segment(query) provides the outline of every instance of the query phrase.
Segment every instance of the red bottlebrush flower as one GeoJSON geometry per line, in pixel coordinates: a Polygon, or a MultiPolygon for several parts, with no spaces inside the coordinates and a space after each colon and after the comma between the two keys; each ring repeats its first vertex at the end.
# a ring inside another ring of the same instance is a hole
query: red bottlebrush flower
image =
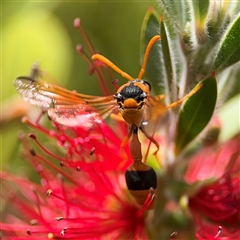
{"type": "MultiPolygon", "coordinates": [[[[189,163],[185,177],[186,182],[193,183],[197,181],[201,181],[206,180],[210,178],[218,178],[222,176],[226,171],[227,167],[231,164],[231,158],[239,154],[239,138],[237,137],[227,142],[223,146],[219,147],[215,145],[208,145],[196,154],[194,156],[189,162],[189,163]]],[[[238,158],[236,161],[235,169],[237,166],[238,158]]]]}
{"type": "Polygon", "coordinates": [[[240,162],[239,136],[238,136],[219,147],[208,146],[206,149],[202,149],[190,162],[186,176],[186,180],[191,183],[197,181],[202,180],[214,179],[198,189],[198,190],[189,200],[189,207],[199,227],[197,234],[198,239],[238,239],[240,236],[240,231],[239,227],[240,221],[240,162]],[[215,237],[218,226],[222,226],[222,232],[215,237]]]}
{"type": "MultiPolygon", "coordinates": [[[[3,173],[1,175],[3,186],[7,193],[3,193],[6,200],[10,205],[12,209],[16,210],[15,216],[8,214],[6,221],[10,224],[2,223],[1,228],[3,235],[8,237],[8,239],[27,239],[27,234],[31,235],[32,239],[55,239],[59,238],[72,239],[117,239],[121,238],[126,239],[147,239],[144,231],[145,221],[143,213],[136,204],[128,199],[123,186],[124,184],[122,172],[110,171],[97,171],[93,169],[87,173],[70,171],[70,175],[64,172],[64,178],[61,174],[57,176],[52,172],[38,165],[38,171],[42,178],[41,185],[3,173]],[[11,184],[17,185],[18,191],[13,192],[11,184]]],[[[36,154],[32,158],[36,158],[36,162],[44,160],[36,154]]]]}
{"type": "Polygon", "coordinates": [[[24,158],[32,164],[40,176],[40,185],[5,173],[1,173],[1,178],[4,190],[2,197],[14,210],[13,214],[8,213],[7,217],[1,225],[3,236],[7,236],[10,239],[25,239],[28,233],[34,239],[54,239],[58,238],[75,239],[147,239],[145,231],[145,207],[138,206],[134,200],[127,194],[126,185],[124,177],[125,168],[122,164],[121,153],[118,148],[120,140],[116,141],[117,137],[107,126],[103,124],[104,130],[97,133],[98,125],[95,130],[96,134],[102,134],[102,138],[98,137],[91,139],[90,136],[81,137],[81,148],[79,149],[80,128],[67,128],[74,134],[72,138],[66,136],[65,128],[56,124],[55,132],[46,129],[39,125],[34,124],[25,119],[30,125],[52,137],[66,147],[66,158],[61,158],[53,154],[42,145],[34,134],[30,134],[29,137],[34,140],[47,156],[46,158],[36,152],[29,146],[29,142],[25,136],[20,137],[24,147],[23,152],[24,158]],[[96,146],[96,151],[92,150],[86,151],[90,145],[96,146]],[[105,151],[97,153],[101,146],[105,151]],[[112,145],[107,141],[112,138],[112,145]],[[55,165],[56,159],[60,166],[55,165]],[[49,161],[50,156],[54,161],[49,161]]]}
{"type": "MultiPolygon", "coordinates": [[[[35,134],[28,135],[38,146],[37,151],[30,147],[28,139],[24,136],[20,137],[23,147],[24,158],[35,168],[40,177],[40,183],[36,183],[4,173],[0,176],[4,190],[1,197],[5,200],[7,214],[1,226],[3,237],[10,239],[26,239],[28,234],[33,239],[56,239],[60,238],[69,239],[148,239],[145,231],[146,223],[145,210],[152,201],[150,192],[143,207],[139,206],[127,191],[124,175],[125,171],[132,161],[128,150],[123,154],[120,147],[123,137],[126,136],[127,128],[122,122],[115,122],[118,126],[117,132],[112,131],[102,118],[89,114],[88,118],[82,118],[83,124],[76,127],[65,127],[52,120],[52,128],[45,128],[39,122],[40,118],[35,122],[30,121],[27,117],[22,118],[24,122],[57,143],[61,148],[61,157],[56,152],[60,149],[49,150],[38,140],[35,134]]],[[[98,63],[92,64],[82,47],[77,46],[78,52],[90,63],[90,73],[94,72],[103,92],[107,94],[108,90],[105,79],[111,75],[105,65],[98,63]]],[[[91,55],[95,52],[89,40],[80,25],[79,19],[74,24],[80,31],[86,41],[91,55]]]]}

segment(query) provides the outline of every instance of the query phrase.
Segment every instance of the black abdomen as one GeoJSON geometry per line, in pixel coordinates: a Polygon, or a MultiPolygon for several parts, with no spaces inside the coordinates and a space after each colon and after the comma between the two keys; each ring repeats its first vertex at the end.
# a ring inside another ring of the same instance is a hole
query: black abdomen
{"type": "Polygon", "coordinates": [[[148,168],[150,169],[142,171],[131,170],[127,170],[125,174],[126,181],[128,189],[131,190],[148,190],[151,188],[156,189],[157,185],[157,177],[155,172],[152,168],[148,168]]]}

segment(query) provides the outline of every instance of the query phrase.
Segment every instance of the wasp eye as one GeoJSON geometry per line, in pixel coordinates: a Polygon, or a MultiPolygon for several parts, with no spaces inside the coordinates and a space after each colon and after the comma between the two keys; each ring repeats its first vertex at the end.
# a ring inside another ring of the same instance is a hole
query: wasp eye
{"type": "Polygon", "coordinates": [[[121,93],[116,93],[118,94],[115,94],[114,98],[119,102],[123,102],[123,97],[121,93]]]}
{"type": "Polygon", "coordinates": [[[148,85],[150,92],[151,90],[151,85],[148,81],[144,80],[143,79],[143,84],[148,85]]]}
{"type": "Polygon", "coordinates": [[[141,102],[147,97],[147,93],[143,92],[136,98],[136,99],[138,103],[141,102]]]}
{"type": "Polygon", "coordinates": [[[138,102],[142,101],[147,97],[147,93],[145,92],[144,92],[140,94],[137,99],[138,102]]]}

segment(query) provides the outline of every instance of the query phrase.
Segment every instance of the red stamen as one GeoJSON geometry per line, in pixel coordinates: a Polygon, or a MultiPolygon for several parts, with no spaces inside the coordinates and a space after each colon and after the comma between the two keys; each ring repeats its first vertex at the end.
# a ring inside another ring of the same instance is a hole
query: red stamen
{"type": "Polygon", "coordinates": [[[35,129],[37,129],[42,132],[46,134],[47,135],[49,135],[49,131],[48,131],[43,127],[41,125],[37,125],[32,122],[26,117],[26,116],[22,118],[22,123],[24,123],[35,129]]]}
{"type": "Polygon", "coordinates": [[[63,217],[56,217],[55,219],[56,221],[60,221],[64,219],[63,217]]]}
{"type": "Polygon", "coordinates": [[[59,179],[60,177],[61,183],[61,188],[63,196],[63,197],[65,200],[65,205],[66,209],[65,216],[68,216],[69,214],[69,212],[70,208],[68,203],[69,203],[67,192],[65,187],[63,183],[64,181],[64,179],[62,175],[60,174],[58,174],[59,179]]]}
{"type": "Polygon", "coordinates": [[[40,216],[43,218],[43,214],[42,213],[40,205],[41,207],[41,205],[39,197],[34,187],[35,186],[31,187],[34,188],[32,190],[36,197],[36,206],[38,210],[40,216]]]}
{"type": "Polygon", "coordinates": [[[107,87],[105,83],[105,78],[104,74],[99,67],[105,67],[105,65],[99,61],[100,62],[92,62],[91,58],[86,54],[82,46],[81,45],[77,45],[77,51],[82,57],[83,55],[84,60],[86,61],[90,68],[89,73],[91,76],[95,71],[97,80],[102,92],[105,94],[103,95],[109,95],[109,93],[107,89],[107,87]]]}
{"type": "Polygon", "coordinates": [[[60,173],[67,178],[77,185],[79,185],[79,182],[71,176],[66,173],[66,172],[61,170],[61,169],[56,167],[56,166],[46,159],[42,157],[37,154],[36,153],[35,157],[40,160],[44,162],[48,165],[53,169],[59,173],[60,173]]]}
{"type": "MultiPolygon", "coordinates": [[[[55,159],[60,161],[60,166],[64,166],[72,168],[75,168],[76,167],[75,164],[72,164],[71,166],[67,164],[68,160],[66,159],[64,159],[54,154],[48,150],[38,141],[36,136],[33,134],[29,134],[29,137],[33,139],[42,150],[48,155],[54,158],[55,159]]],[[[34,156],[36,155],[36,154],[33,149],[30,149],[31,154],[34,156]]],[[[71,162],[77,162],[76,160],[72,159],[71,162]]]]}
{"type": "Polygon", "coordinates": [[[32,156],[36,156],[36,154],[34,150],[34,148],[33,150],[31,147],[30,152],[32,155],[32,156]]]}
{"type": "Polygon", "coordinates": [[[178,233],[175,231],[170,235],[170,240],[174,240],[178,233]]]}
{"type": "MultiPolygon", "coordinates": [[[[79,43],[76,47],[77,52],[81,54],[85,53],[82,45],[80,44],[79,43]]],[[[84,54],[85,56],[87,55],[85,54],[84,54]]]]}
{"type": "Polygon", "coordinates": [[[143,205],[139,211],[138,213],[140,217],[141,216],[142,216],[144,212],[148,209],[151,204],[153,203],[156,196],[156,194],[155,194],[153,189],[151,188],[150,187],[149,194],[148,193],[147,197],[143,205]]]}
{"type": "Polygon", "coordinates": [[[80,23],[80,19],[78,18],[77,17],[74,21],[74,27],[78,29],[80,33],[83,38],[84,42],[86,43],[89,50],[91,54],[91,55],[95,53],[95,51],[92,45],[90,40],[87,35],[85,31],[82,27],[80,23]]]}
{"type": "Polygon", "coordinates": [[[117,91],[119,88],[118,80],[119,81],[118,79],[114,79],[112,82],[112,83],[115,87],[117,91]]]}
{"type": "Polygon", "coordinates": [[[220,235],[221,234],[223,229],[222,228],[220,225],[218,228],[218,233],[214,236],[216,237],[213,237],[217,239],[220,235]]]}
{"type": "Polygon", "coordinates": [[[89,153],[89,155],[93,155],[96,149],[93,147],[92,148],[89,153]]]}
{"type": "Polygon", "coordinates": [[[78,165],[76,168],[76,171],[81,171],[81,169],[78,165]]]}

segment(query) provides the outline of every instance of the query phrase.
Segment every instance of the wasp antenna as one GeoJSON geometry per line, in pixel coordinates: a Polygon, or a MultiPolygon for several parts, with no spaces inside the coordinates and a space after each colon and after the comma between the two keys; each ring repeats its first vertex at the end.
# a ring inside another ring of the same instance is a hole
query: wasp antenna
{"type": "Polygon", "coordinates": [[[92,54],[92,59],[94,60],[98,60],[104,63],[111,68],[117,72],[123,77],[129,80],[130,81],[134,80],[133,79],[133,77],[132,77],[125,72],[123,71],[114,64],[108,59],[100,54],[94,54],[93,56],[92,54]]]}
{"type": "Polygon", "coordinates": [[[155,42],[159,39],[160,39],[160,35],[154,35],[156,36],[152,37],[147,46],[144,57],[142,66],[138,76],[138,79],[142,79],[143,74],[144,74],[148,58],[150,51],[155,42]]]}

